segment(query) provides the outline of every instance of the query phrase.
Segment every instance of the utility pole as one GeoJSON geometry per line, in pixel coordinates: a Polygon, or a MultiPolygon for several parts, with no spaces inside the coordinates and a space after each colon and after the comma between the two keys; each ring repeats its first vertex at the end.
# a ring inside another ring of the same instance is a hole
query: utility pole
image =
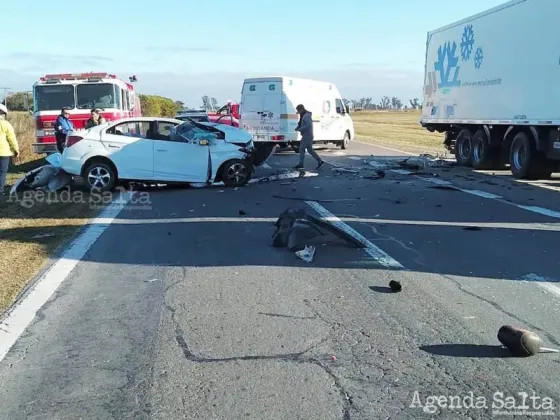
{"type": "Polygon", "coordinates": [[[8,87],[0,87],[0,89],[4,90],[4,104],[7,108],[7,99],[8,91],[12,89],[8,87]]]}

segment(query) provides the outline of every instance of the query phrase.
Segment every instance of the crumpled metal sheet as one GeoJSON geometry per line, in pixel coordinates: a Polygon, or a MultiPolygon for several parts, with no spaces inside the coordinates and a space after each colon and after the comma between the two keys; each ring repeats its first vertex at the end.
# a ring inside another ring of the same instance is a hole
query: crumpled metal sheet
{"type": "Polygon", "coordinates": [[[61,169],[62,157],[60,153],[54,153],[45,158],[49,164],[34,169],[28,172],[14,184],[10,192],[12,194],[27,189],[41,189],[47,191],[57,191],[72,183],[72,176],[61,169]]]}

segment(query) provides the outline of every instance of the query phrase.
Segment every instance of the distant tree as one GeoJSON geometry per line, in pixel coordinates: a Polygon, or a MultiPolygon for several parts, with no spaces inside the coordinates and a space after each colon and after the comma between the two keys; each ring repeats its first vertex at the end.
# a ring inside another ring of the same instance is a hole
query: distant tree
{"type": "Polygon", "coordinates": [[[401,109],[403,105],[401,100],[400,99],[396,97],[392,97],[391,100],[391,106],[393,110],[399,110],[401,109]]]}
{"type": "Polygon", "coordinates": [[[217,110],[219,108],[218,103],[216,99],[217,98],[212,97],[210,100],[211,105],[212,109],[211,107],[212,110],[217,110]]]}
{"type": "Polygon", "coordinates": [[[419,107],[421,106],[418,98],[414,98],[414,99],[409,100],[411,107],[416,110],[417,109],[421,108],[419,107]]]}
{"type": "Polygon", "coordinates": [[[201,108],[208,111],[212,109],[211,106],[211,100],[209,96],[205,95],[202,98],[202,103],[201,108]]]}
{"type": "Polygon", "coordinates": [[[391,105],[391,101],[389,97],[385,96],[383,96],[379,104],[380,109],[385,110],[389,109],[391,105]]]}
{"type": "Polygon", "coordinates": [[[179,101],[175,101],[169,98],[159,96],[155,95],[139,95],[141,103],[142,112],[143,116],[158,117],[174,117],[181,108],[179,101]]]}
{"type": "Polygon", "coordinates": [[[5,101],[3,99],[2,103],[7,106],[10,111],[28,111],[33,105],[33,96],[31,92],[16,92],[8,94],[5,101]]]}

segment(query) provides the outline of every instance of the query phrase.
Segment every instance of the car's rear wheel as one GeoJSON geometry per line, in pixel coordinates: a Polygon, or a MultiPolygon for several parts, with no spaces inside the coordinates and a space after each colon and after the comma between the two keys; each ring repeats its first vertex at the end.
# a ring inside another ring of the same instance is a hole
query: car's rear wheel
{"type": "Polygon", "coordinates": [[[224,183],[227,187],[237,187],[245,185],[249,182],[252,174],[252,168],[250,164],[246,161],[238,159],[233,160],[229,161],[223,166],[222,171],[221,178],[224,183]]]}
{"type": "Polygon", "coordinates": [[[88,165],[84,173],[84,178],[89,189],[91,191],[99,192],[112,191],[116,185],[117,177],[115,169],[108,163],[101,161],[94,161],[88,165]]]}

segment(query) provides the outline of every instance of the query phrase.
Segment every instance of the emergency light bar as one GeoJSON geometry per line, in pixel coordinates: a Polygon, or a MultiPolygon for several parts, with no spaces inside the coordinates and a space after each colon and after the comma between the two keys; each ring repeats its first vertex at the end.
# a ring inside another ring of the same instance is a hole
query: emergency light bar
{"type": "Polygon", "coordinates": [[[111,74],[105,73],[79,73],[77,74],[48,74],[40,78],[41,81],[47,81],[45,82],[56,80],[56,81],[63,80],[76,80],[91,79],[96,80],[96,79],[100,80],[106,78],[116,79],[116,76],[111,74]]]}

